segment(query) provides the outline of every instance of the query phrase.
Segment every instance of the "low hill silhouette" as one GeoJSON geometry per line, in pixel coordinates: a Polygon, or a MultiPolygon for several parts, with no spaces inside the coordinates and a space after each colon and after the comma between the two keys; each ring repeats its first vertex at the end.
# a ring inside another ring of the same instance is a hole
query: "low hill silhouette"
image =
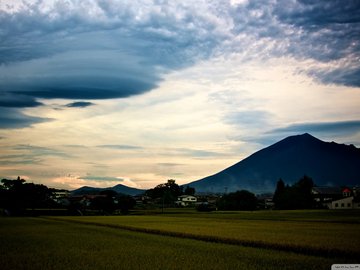
{"type": "Polygon", "coordinates": [[[98,188],[86,186],[84,186],[71,192],[72,195],[78,195],[93,194],[97,194],[105,190],[112,190],[120,194],[129,195],[133,196],[141,194],[145,192],[146,190],[139,189],[133,188],[120,184],[119,184],[112,187],[104,188],[98,188]]]}

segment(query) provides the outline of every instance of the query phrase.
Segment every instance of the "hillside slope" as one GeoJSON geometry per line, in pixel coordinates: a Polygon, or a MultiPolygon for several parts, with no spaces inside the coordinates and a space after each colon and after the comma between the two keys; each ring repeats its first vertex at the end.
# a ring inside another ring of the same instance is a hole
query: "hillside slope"
{"type": "Polygon", "coordinates": [[[189,183],[190,186],[195,188],[197,192],[223,192],[226,190],[229,192],[241,189],[246,189],[256,193],[273,192],[275,188],[277,180],[281,177],[286,183],[290,184],[295,182],[305,175],[310,176],[317,185],[354,185],[360,183],[360,150],[352,145],[338,144],[334,142],[325,142],[318,139],[309,134],[305,134],[288,137],[270,146],[259,151],[230,167],[214,175],[189,183]]]}

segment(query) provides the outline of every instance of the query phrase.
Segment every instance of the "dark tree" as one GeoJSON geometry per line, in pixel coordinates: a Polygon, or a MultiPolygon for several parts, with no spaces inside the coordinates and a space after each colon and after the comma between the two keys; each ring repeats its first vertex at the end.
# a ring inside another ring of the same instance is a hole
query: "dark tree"
{"type": "Polygon", "coordinates": [[[184,189],[184,194],[187,195],[192,195],[193,196],[194,195],[196,191],[194,190],[196,189],[189,186],[186,186],[185,191],[184,189]]]}
{"type": "Polygon", "coordinates": [[[166,183],[157,185],[155,188],[151,189],[146,192],[146,195],[154,199],[161,199],[162,203],[165,204],[169,204],[173,203],[176,199],[176,198],[182,194],[182,188],[174,182],[176,181],[172,179],[171,179],[166,183]]]}
{"type": "Polygon", "coordinates": [[[109,189],[105,189],[107,190],[100,191],[99,195],[104,195],[111,198],[115,198],[119,195],[116,191],[109,189]]]}
{"type": "Polygon", "coordinates": [[[314,203],[313,197],[311,192],[314,185],[313,180],[309,177],[305,175],[304,175],[294,186],[297,191],[298,195],[298,208],[303,209],[305,209],[314,208],[315,204],[314,203]]]}
{"type": "Polygon", "coordinates": [[[110,214],[114,212],[116,208],[113,198],[105,195],[98,195],[91,200],[90,206],[92,209],[100,211],[103,214],[110,214]]]}
{"type": "Polygon", "coordinates": [[[301,192],[310,193],[314,185],[312,178],[311,178],[306,175],[305,175],[295,184],[295,188],[296,186],[301,192]]]}
{"type": "Polygon", "coordinates": [[[243,210],[252,211],[256,209],[257,205],[257,201],[256,196],[252,193],[248,191],[244,190],[243,190],[235,192],[224,195],[220,200],[219,199],[218,206],[219,210],[243,210]]]}
{"type": "Polygon", "coordinates": [[[128,214],[129,212],[129,210],[133,209],[136,204],[136,203],[135,199],[130,196],[126,195],[120,195],[119,197],[118,195],[117,201],[118,201],[117,205],[120,210],[122,214],[128,214]]]}
{"type": "MultiPolygon", "coordinates": [[[[279,207],[280,205],[282,206],[283,204],[285,188],[285,184],[281,178],[280,178],[277,183],[276,189],[273,198],[273,200],[275,204],[275,206],[279,207]]],[[[281,206],[280,208],[282,208],[281,206]]]]}
{"type": "Polygon", "coordinates": [[[47,188],[45,185],[29,183],[25,183],[25,180],[19,177],[15,180],[2,179],[2,192],[1,206],[9,213],[13,215],[21,215],[25,214],[27,208],[33,209],[38,208],[45,208],[51,205],[52,190],[47,188]]]}
{"type": "Polygon", "coordinates": [[[304,175],[298,182],[291,186],[285,186],[283,181],[280,179],[278,182],[277,187],[275,191],[273,199],[275,204],[275,209],[310,209],[314,207],[314,203],[313,198],[311,192],[313,185],[313,181],[309,176],[304,175]]]}
{"type": "Polygon", "coordinates": [[[1,181],[4,189],[9,190],[16,190],[20,189],[22,185],[26,182],[24,179],[20,179],[20,177],[19,177],[15,180],[2,179],[1,181]]]}

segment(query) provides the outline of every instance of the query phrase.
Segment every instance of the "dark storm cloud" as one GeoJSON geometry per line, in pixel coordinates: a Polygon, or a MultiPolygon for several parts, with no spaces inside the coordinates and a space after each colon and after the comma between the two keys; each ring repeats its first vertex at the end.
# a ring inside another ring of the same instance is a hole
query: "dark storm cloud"
{"type": "Polygon", "coordinates": [[[352,87],[360,87],[360,67],[355,67],[357,68],[341,68],[333,70],[310,70],[308,73],[309,75],[314,77],[321,81],[322,83],[329,84],[338,84],[347,86],[352,87]]]}
{"type": "MultiPolygon", "coordinates": [[[[61,96],[61,94],[50,94],[59,90],[75,92],[80,88],[92,88],[94,71],[101,80],[105,76],[116,85],[110,95],[104,94],[105,98],[118,97],[126,97],[154,89],[160,80],[158,67],[167,70],[182,67],[188,65],[194,61],[193,56],[200,57],[208,54],[218,41],[217,37],[213,37],[207,30],[211,30],[214,26],[203,17],[194,16],[188,8],[179,6],[179,10],[171,5],[160,5],[154,4],[146,7],[145,14],[138,13],[135,5],[123,3],[105,3],[100,1],[88,5],[88,10],[74,3],[68,5],[59,3],[49,13],[43,13],[39,8],[41,2],[28,7],[31,11],[25,9],[13,14],[1,13],[0,20],[4,30],[0,32],[1,41],[0,52],[0,63],[14,64],[35,61],[32,65],[43,71],[42,67],[46,67],[46,63],[35,63],[39,59],[51,59],[55,57],[56,63],[50,63],[50,70],[58,71],[53,74],[45,69],[45,76],[32,76],[31,81],[36,80],[50,88],[43,94],[44,90],[36,91],[29,91],[31,95],[49,98],[61,96]],[[53,89],[60,72],[61,80],[71,82],[63,88],[53,89]],[[91,14],[92,8],[101,13],[100,18],[91,14]],[[77,74],[81,67],[82,74],[72,76],[75,69],[77,74]],[[175,16],[177,11],[185,16],[175,16]],[[78,79],[74,84],[72,79],[78,79]],[[61,58],[56,57],[61,54],[61,58]]],[[[74,98],[103,98],[99,92],[110,89],[103,87],[95,87],[99,90],[91,91],[86,95],[85,90],[74,98]]],[[[19,86],[28,86],[28,82],[20,82],[19,86]]],[[[64,98],[73,98],[68,92],[64,98]]]]}
{"type": "MultiPolygon", "coordinates": [[[[196,6],[192,4],[171,2],[145,4],[128,2],[104,1],[81,2],[73,1],[57,1],[53,4],[41,1],[29,4],[23,3],[24,8],[10,12],[0,11],[0,112],[6,107],[34,107],[42,105],[37,98],[49,99],[60,98],[75,100],[86,100],[120,98],[126,98],[148,92],[157,87],[167,72],[189,66],[200,60],[216,55],[230,54],[234,52],[244,54],[244,61],[248,60],[288,56],[303,60],[311,59],[322,62],[340,60],[344,63],[339,74],[339,67],[325,71],[311,70],[306,72],[321,82],[352,86],[359,86],[359,80],[355,77],[359,74],[358,63],[360,48],[360,1],[290,1],[284,0],[272,2],[253,0],[246,4],[232,5],[228,2],[199,2],[196,6]]],[[[14,126],[28,125],[41,119],[30,118],[26,120],[18,120],[14,126]]],[[[25,118],[18,109],[19,114],[17,118],[25,118]]],[[[9,126],[6,121],[0,125],[9,126]]]]}
{"type": "Polygon", "coordinates": [[[23,114],[22,112],[15,108],[0,108],[0,128],[3,129],[15,129],[29,127],[35,124],[51,121],[53,120],[49,118],[36,117],[23,114]]]}
{"type": "Polygon", "coordinates": [[[281,20],[288,23],[312,29],[321,28],[325,25],[335,24],[339,24],[360,23],[360,18],[359,10],[360,8],[360,2],[357,0],[349,0],[345,1],[341,0],[334,0],[330,1],[326,0],[320,0],[316,1],[308,0],[299,0],[294,4],[289,1],[280,1],[281,5],[277,5],[276,12],[281,20]]]}
{"type": "Polygon", "coordinates": [[[41,105],[37,98],[50,99],[58,98],[69,99],[100,99],[125,98],[145,93],[157,87],[164,74],[172,70],[188,66],[201,59],[210,55],[213,47],[221,41],[211,31],[217,26],[203,14],[201,10],[197,11],[193,6],[165,4],[140,5],[126,2],[116,2],[96,1],[85,4],[71,1],[67,2],[58,1],[53,5],[44,1],[39,1],[29,4],[24,2],[19,10],[10,12],[0,11],[0,95],[10,95],[20,102],[2,102],[3,106],[32,107],[41,105]]]}
{"type": "Polygon", "coordinates": [[[293,32],[288,37],[295,38],[289,47],[289,51],[295,55],[306,57],[310,57],[322,61],[329,61],[347,57],[352,54],[359,54],[360,50],[359,35],[360,37],[360,2],[356,0],[354,1],[328,1],[324,0],[316,1],[305,1],[298,1],[294,3],[289,1],[280,1],[274,10],[274,14],[280,22],[291,26],[297,32],[293,32]]]}
{"type": "Polygon", "coordinates": [[[78,102],[73,102],[65,105],[66,107],[73,108],[84,108],[90,106],[95,105],[94,103],[90,102],[80,101],[76,101],[78,102]]]}
{"type": "Polygon", "coordinates": [[[280,1],[273,11],[280,23],[290,26],[291,34],[283,36],[290,42],[286,52],[296,57],[305,59],[309,58],[324,62],[328,62],[336,60],[340,60],[345,63],[342,68],[335,68],[326,71],[313,69],[306,73],[311,75],[316,79],[324,83],[331,83],[341,85],[359,87],[359,64],[358,60],[360,55],[360,2],[356,0],[342,1],[325,1],[327,0],[314,1],[302,0],[294,3],[287,1],[280,1]]]}
{"type": "Polygon", "coordinates": [[[0,103],[0,107],[19,108],[31,107],[35,107],[43,105],[42,103],[35,100],[34,98],[26,96],[16,95],[8,93],[0,93],[1,98],[0,103]]]}
{"type": "Polygon", "coordinates": [[[7,66],[0,68],[0,77],[3,73],[3,78],[0,83],[0,89],[4,92],[11,88],[11,95],[16,95],[27,96],[31,98],[39,98],[52,99],[56,98],[73,99],[99,99],[122,98],[143,93],[155,88],[160,79],[151,65],[147,67],[140,56],[131,57],[122,52],[114,52],[103,50],[94,50],[90,51],[68,52],[45,58],[5,65],[7,66]]]}

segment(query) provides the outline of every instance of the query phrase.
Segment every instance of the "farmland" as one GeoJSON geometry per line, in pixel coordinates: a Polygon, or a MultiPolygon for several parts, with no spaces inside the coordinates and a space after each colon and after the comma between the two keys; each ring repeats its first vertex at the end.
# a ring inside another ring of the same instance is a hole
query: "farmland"
{"type": "Polygon", "coordinates": [[[330,269],[331,263],[359,263],[360,247],[360,220],[358,211],[337,212],[327,211],[299,211],[233,212],[199,213],[190,211],[176,212],[168,211],[161,215],[156,213],[124,216],[82,217],[0,218],[0,260],[4,269],[97,269],[212,269],[330,269]]]}

